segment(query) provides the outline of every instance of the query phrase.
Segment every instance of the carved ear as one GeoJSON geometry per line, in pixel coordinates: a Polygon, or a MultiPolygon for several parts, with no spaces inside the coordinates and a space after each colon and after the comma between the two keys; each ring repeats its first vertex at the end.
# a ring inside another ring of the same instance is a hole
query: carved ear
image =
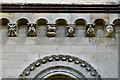
{"type": "Polygon", "coordinates": [[[115,27],[115,24],[112,24],[113,27],[115,27]]]}
{"type": "Polygon", "coordinates": [[[93,24],[94,29],[96,24],[94,23],[93,23],[93,24]]]}
{"type": "Polygon", "coordinates": [[[67,27],[69,24],[66,24],[67,27]]]}
{"type": "Polygon", "coordinates": [[[10,23],[6,24],[9,26],[10,26],[10,23]]]}
{"type": "Polygon", "coordinates": [[[29,23],[26,24],[29,25],[29,23]]]}

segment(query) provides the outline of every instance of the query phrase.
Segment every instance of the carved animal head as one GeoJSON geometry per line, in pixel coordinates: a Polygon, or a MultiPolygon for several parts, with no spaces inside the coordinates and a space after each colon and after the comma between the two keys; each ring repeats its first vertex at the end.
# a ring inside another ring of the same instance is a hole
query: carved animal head
{"type": "Polygon", "coordinates": [[[56,26],[53,24],[49,25],[47,27],[47,33],[46,31],[47,35],[47,36],[52,37],[54,37],[56,34],[56,26]]]}
{"type": "Polygon", "coordinates": [[[47,30],[49,32],[56,32],[56,28],[55,25],[48,25],[47,30]]]}

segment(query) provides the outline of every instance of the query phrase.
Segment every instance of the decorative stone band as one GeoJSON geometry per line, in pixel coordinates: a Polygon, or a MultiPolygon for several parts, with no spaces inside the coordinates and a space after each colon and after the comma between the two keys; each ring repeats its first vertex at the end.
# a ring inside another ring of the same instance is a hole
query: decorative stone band
{"type": "Polygon", "coordinates": [[[91,5],[87,4],[47,4],[33,3],[29,3],[27,4],[2,4],[1,12],[13,13],[17,12],[19,13],[23,13],[27,12],[30,13],[28,12],[35,13],[39,13],[37,12],[44,13],[120,13],[119,6],[120,8],[120,5],[118,4],[113,4],[115,5],[111,4],[89,4],[91,5]]]}
{"type": "MultiPolygon", "coordinates": [[[[75,72],[76,71],[77,71],[79,72],[85,76],[85,78],[88,78],[87,74],[88,76],[88,72],[91,77],[89,78],[95,78],[95,80],[101,80],[101,77],[95,69],[89,64],[85,61],[76,57],[74,57],[67,55],[51,55],[53,56],[49,56],[42,58],[44,59],[40,59],[34,62],[27,67],[22,73],[19,77],[20,80],[25,80],[29,78],[35,78],[36,76],[35,74],[37,74],[37,76],[42,74],[45,74],[46,71],[42,70],[40,74],[40,71],[43,67],[44,69],[44,65],[46,68],[50,68],[51,64],[52,66],[53,67],[58,66],[59,68],[59,72],[61,71],[62,73],[62,67],[59,66],[68,67],[69,67],[73,68],[75,72]],[[71,63],[73,66],[73,67],[70,66],[71,63]],[[32,72],[34,76],[30,76],[32,75],[32,72]],[[33,72],[36,71],[37,71],[37,73],[33,72]],[[84,71],[87,73],[82,72],[84,71]],[[76,69],[75,67],[76,65],[76,69]]],[[[51,69],[49,70],[56,70],[53,68],[51,69]]],[[[70,72],[69,70],[68,72],[70,72]]],[[[74,72],[73,74],[75,74],[74,72]]]]}
{"type": "MultiPolygon", "coordinates": [[[[47,25],[46,35],[49,37],[55,37],[57,33],[57,31],[56,24],[51,24],[47,25]]],[[[37,37],[37,35],[36,28],[37,28],[35,23],[28,23],[28,27],[27,30],[28,32],[27,33],[28,37],[37,37]]],[[[9,35],[7,36],[12,37],[17,37],[18,29],[16,28],[18,28],[17,24],[11,23],[7,23],[12,25],[8,25],[8,29],[9,27],[8,32],[9,35]]],[[[76,26],[72,24],[70,25],[66,24],[68,25],[66,28],[66,34],[65,32],[66,37],[75,37],[76,33],[77,29],[76,31],[76,26]]],[[[95,26],[92,24],[88,24],[84,27],[86,27],[86,37],[95,37],[95,32],[98,30],[96,29],[95,31],[95,26]]],[[[106,37],[115,37],[115,28],[114,24],[109,24],[105,26],[106,30],[106,37]]]]}

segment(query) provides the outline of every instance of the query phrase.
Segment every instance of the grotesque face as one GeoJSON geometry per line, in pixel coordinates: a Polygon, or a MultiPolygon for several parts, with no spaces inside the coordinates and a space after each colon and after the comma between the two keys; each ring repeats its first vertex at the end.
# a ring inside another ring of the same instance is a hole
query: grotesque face
{"type": "Polygon", "coordinates": [[[16,30],[16,28],[14,27],[9,27],[9,31],[11,32],[16,30]]]}
{"type": "Polygon", "coordinates": [[[9,26],[8,31],[8,36],[13,37],[17,36],[16,24],[14,23],[9,23],[8,26],[9,26]]]}
{"type": "Polygon", "coordinates": [[[110,24],[106,26],[106,36],[108,37],[112,37],[113,36],[114,28],[112,24],[110,24]]]}
{"type": "Polygon", "coordinates": [[[75,28],[74,24],[69,24],[67,27],[67,31],[66,36],[71,37],[75,37],[75,28]]]}
{"type": "Polygon", "coordinates": [[[30,26],[28,30],[30,32],[35,32],[35,27],[31,26],[30,26]]]}
{"type": "Polygon", "coordinates": [[[68,31],[69,33],[73,33],[74,32],[74,28],[73,27],[69,27],[68,31]]]}
{"type": "Polygon", "coordinates": [[[94,33],[94,28],[90,27],[89,29],[88,27],[87,33],[89,34],[94,33]]]}
{"type": "Polygon", "coordinates": [[[94,36],[95,31],[92,24],[90,24],[87,26],[87,30],[86,33],[87,31],[87,36],[92,37],[94,36]]]}
{"type": "Polygon", "coordinates": [[[29,22],[28,27],[28,36],[31,37],[35,37],[36,35],[36,25],[32,23],[30,24],[29,22]]]}

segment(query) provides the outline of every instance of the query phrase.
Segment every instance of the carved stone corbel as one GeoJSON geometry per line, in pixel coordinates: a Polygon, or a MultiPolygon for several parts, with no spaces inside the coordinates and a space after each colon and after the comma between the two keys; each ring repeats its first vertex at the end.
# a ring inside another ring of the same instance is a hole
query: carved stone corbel
{"type": "Polygon", "coordinates": [[[93,24],[88,24],[86,27],[86,37],[95,37],[95,28],[93,24]]]}
{"type": "Polygon", "coordinates": [[[48,37],[55,37],[56,35],[56,25],[54,24],[48,24],[46,34],[48,37]]]}
{"type": "Polygon", "coordinates": [[[17,24],[15,23],[8,23],[8,36],[11,37],[17,37],[17,24]]]}
{"type": "Polygon", "coordinates": [[[28,23],[28,37],[36,37],[37,36],[36,31],[36,24],[34,23],[28,23]]]}
{"type": "Polygon", "coordinates": [[[105,27],[106,33],[106,37],[113,37],[114,31],[115,31],[114,24],[110,24],[106,25],[106,29],[105,27]]]}
{"type": "Polygon", "coordinates": [[[75,25],[73,24],[69,24],[67,27],[67,29],[66,36],[69,37],[75,37],[75,25]]]}

